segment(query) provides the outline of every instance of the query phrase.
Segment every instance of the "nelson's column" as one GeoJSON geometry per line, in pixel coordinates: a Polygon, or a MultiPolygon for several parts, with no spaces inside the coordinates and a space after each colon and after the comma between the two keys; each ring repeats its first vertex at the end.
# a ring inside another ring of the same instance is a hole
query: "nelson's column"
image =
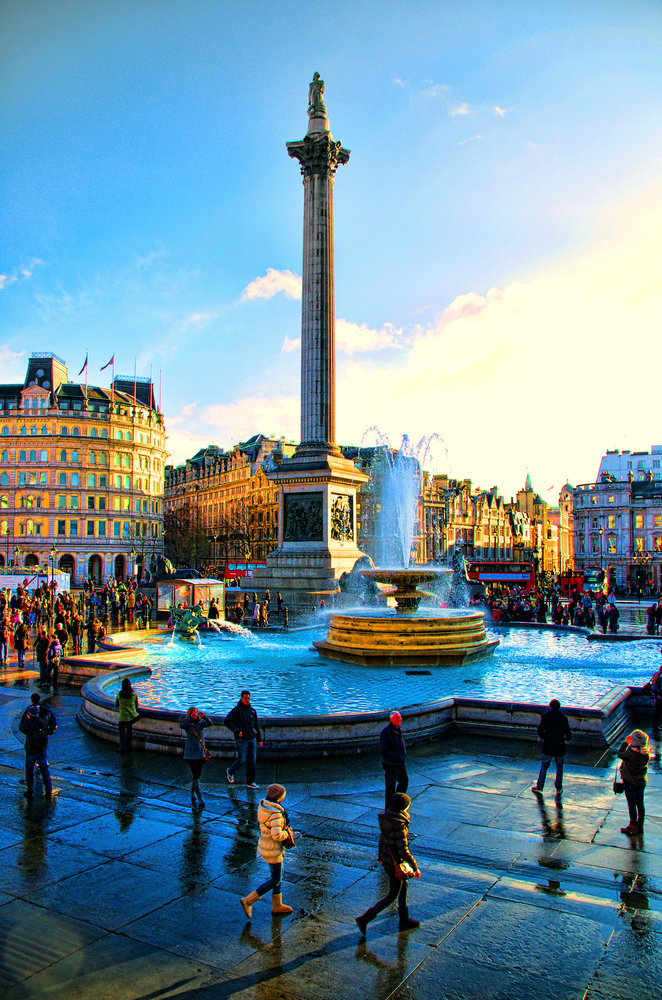
{"type": "Polygon", "coordinates": [[[364,555],[357,547],[356,486],[369,478],[344,457],[335,441],[335,320],[333,200],[334,176],[339,165],[348,163],[350,152],[332,138],[323,97],[324,83],[316,72],[309,87],[308,130],[303,140],[286,143],[289,155],[299,161],[304,189],[301,355],[301,437],[294,455],[267,474],[279,484],[279,511],[278,548],[267,557],[267,569],[244,583],[251,590],[281,591],[286,604],[295,609],[308,609],[322,593],[337,590],[337,579],[364,555]]]}

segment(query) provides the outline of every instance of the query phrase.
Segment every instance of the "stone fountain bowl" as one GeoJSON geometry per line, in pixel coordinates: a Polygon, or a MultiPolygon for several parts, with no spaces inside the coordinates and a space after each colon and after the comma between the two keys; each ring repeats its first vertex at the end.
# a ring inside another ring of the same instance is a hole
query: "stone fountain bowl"
{"type": "Polygon", "coordinates": [[[432,569],[428,568],[409,567],[405,568],[366,569],[360,571],[363,576],[378,583],[393,584],[393,589],[381,593],[381,597],[393,597],[396,604],[396,611],[400,614],[415,614],[422,598],[434,598],[434,594],[417,588],[419,583],[435,579],[453,572],[447,568],[432,569]]]}

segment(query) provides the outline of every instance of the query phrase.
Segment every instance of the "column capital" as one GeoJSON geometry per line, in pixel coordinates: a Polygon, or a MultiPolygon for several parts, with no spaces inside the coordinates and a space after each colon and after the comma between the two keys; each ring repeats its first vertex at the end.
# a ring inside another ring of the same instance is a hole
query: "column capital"
{"type": "Polygon", "coordinates": [[[334,141],[328,132],[320,135],[306,135],[303,140],[287,143],[286,146],[289,156],[299,161],[301,173],[304,177],[319,176],[334,176],[338,165],[347,163],[350,156],[350,151],[342,147],[341,141],[334,141]]]}

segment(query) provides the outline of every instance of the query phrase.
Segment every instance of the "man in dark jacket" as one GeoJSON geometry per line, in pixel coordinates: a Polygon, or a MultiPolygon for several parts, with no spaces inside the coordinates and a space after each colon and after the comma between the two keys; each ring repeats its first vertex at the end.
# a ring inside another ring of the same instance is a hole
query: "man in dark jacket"
{"type": "Polygon", "coordinates": [[[48,666],[47,657],[49,642],[46,632],[43,628],[33,645],[35,650],[37,662],[38,662],[40,674],[39,679],[39,683],[47,686],[50,682],[50,671],[48,666]]]}
{"type": "Polygon", "coordinates": [[[34,794],[34,772],[35,764],[39,766],[41,774],[46,798],[52,798],[52,786],[47,757],[48,736],[56,731],[56,720],[50,709],[40,704],[40,696],[37,692],[31,695],[31,704],[24,713],[19,724],[19,730],[25,735],[26,773],[26,784],[27,788],[25,795],[28,801],[32,801],[34,794]]]}
{"type": "Polygon", "coordinates": [[[388,809],[394,792],[406,793],[408,786],[408,776],[406,768],[406,748],[401,729],[402,718],[399,712],[393,711],[390,716],[390,722],[380,733],[380,750],[385,777],[385,808],[388,809]]]}
{"type": "Polygon", "coordinates": [[[258,744],[262,748],[261,736],[258,721],[257,714],[250,701],[250,691],[244,690],[237,705],[226,716],[224,725],[232,731],[235,738],[238,756],[237,760],[226,770],[227,779],[230,784],[234,784],[234,772],[245,762],[247,770],[246,779],[247,788],[259,788],[255,781],[256,767],[256,752],[258,744]]]}
{"type": "Polygon", "coordinates": [[[543,714],[537,731],[539,737],[543,742],[541,765],[537,782],[531,789],[535,794],[542,795],[547,771],[552,760],[555,760],[556,770],[555,786],[557,799],[561,797],[562,789],[564,758],[566,750],[566,741],[571,739],[571,732],[567,717],[561,711],[560,702],[556,699],[552,699],[549,704],[549,710],[543,714]]]}

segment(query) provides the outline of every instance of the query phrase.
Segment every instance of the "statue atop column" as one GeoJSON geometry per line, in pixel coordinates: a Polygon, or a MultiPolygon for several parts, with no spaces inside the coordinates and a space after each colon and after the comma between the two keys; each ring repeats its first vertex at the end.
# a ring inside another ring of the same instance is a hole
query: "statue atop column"
{"type": "Polygon", "coordinates": [[[326,118],[327,113],[323,98],[324,91],[325,87],[324,82],[321,78],[319,72],[315,72],[309,87],[308,102],[309,100],[308,113],[309,118],[326,118]]]}

